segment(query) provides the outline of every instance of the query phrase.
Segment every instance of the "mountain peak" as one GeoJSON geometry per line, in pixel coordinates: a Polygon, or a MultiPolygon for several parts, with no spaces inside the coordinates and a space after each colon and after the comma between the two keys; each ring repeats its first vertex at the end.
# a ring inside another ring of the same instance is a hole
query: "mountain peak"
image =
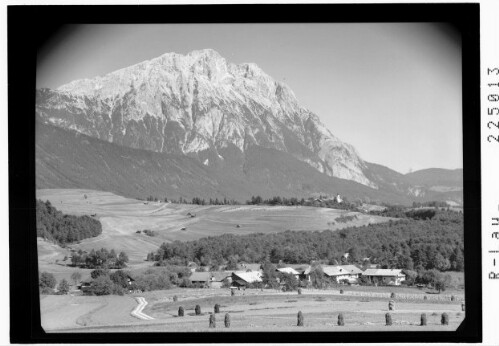
{"type": "Polygon", "coordinates": [[[288,153],[327,175],[354,181],[376,188],[376,184],[370,181],[364,174],[365,164],[351,145],[339,141],[321,122],[317,116],[300,105],[291,89],[286,85],[274,79],[254,63],[231,64],[214,49],[193,50],[185,55],[171,53],[91,79],[78,80],[62,86],[51,94],[39,93],[37,104],[37,114],[46,122],[121,145],[158,152],[176,153],[197,156],[203,162],[216,162],[224,159],[224,152],[234,147],[244,156],[247,148],[255,145],[288,153]]]}
{"type": "Polygon", "coordinates": [[[217,58],[223,58],[218,52],[213,49],[209,48],[204,48],[206,49],[194,50],[192,51],[187,54],[187,56],[197,57],[202,56],[217,58]]]}

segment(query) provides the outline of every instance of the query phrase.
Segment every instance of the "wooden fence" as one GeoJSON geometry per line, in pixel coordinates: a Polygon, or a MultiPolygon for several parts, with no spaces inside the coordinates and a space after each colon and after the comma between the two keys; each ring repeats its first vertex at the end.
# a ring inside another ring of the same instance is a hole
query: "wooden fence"
{"type": "MultiPolygon", "coordinates": [[[[326,294],[348,296],[352,296],[372,298],[384,298],[391,299],[391,292],[375,292],[355,291],[351,291],[346,288],[342,290],[345,292],[341,294],[339,290],[333,289],[334,290],[320,289],[302,289],[302,294],[326,294]]],[[[406,293],[401,293],[394,291],[395,295],[395,299],[402,300],[425,300],[426,296],[426,300],[437,301],[452,301],[452,297],[454,296],[454,301],[459,302],[464,301],[464,295],[456,294],[452,295],[448,294],[436,294],[412,293],[414,294],[406,293]]]]}

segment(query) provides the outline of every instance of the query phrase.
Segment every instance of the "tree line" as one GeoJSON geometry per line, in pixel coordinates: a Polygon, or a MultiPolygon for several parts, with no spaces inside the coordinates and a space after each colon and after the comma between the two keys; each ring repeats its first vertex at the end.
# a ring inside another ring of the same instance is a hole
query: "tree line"
{"type": "Polygon", "coordinates": [[[105,248],[102,248],[99,250],[92,249],[89,253],[80,249],[76,252],[73,252],[71,259],[72,266],[78,267],[91,268],[105,268],[118,269],[126,267],[126,264],[129,260],[128,255],[122,250],[118,255],[114,249],[109,250],[105,248]]]}
{"type": "Polygon", "coordinates": [[[102,226],[100,221],[88,216],[77,216],[64,214],[51,205],[50,201],[43,202],[37,199],[36,207],[37,236],[57,243],[62,246],[88,238],[97,236],[102,233],[102,226]]]}
{"type": "Polygon", "coordinates": [[[216,267],[234,261],[261,263],[268,261],[272,263],[310,263],[315,260],[328,264],[365,264],[365,262],[376,264],[381,268],[395,268],[421,271],[435,269],[442,271],[464,271],[463,215],[455,212],[438,210],[431,219],[406,219],[358,227],[350,227],[337,231],[288,231],[274,234],[224,235],[185,242],[176,241],[162,244],[156,253],[150,253],[147,259],[156,261],[158,266],[171,264],[184,265],[192,261],[204,266],[216,267]]]}
{"type": "Polygon", "coordinates": [[[246,205],[264,205],[277,206],[275,205],[284,206],[306,206],[327,208],[347,210],[358,210],[358,208],[362,203],[359,201],[353,203],[349,201],[346,197],[342,197],[342,201],[338,202],[335,198],[329,198],[328,196],[324,196],[320,195],[318,198],[313,197],[303,198],[292,197],[288,198],[286,197],[276,196],[266,199],[265,199],[260,196],[252,196],[251,199],[246,201],[246,205]]]}
{"type": "MultiPolygon", "coordinates": [[[[168,202],[176,204],[182,204],[205,205],[240,205],[241,203],[234,199],[229,199],[225,197],[222,199],[214,198],[207,199],[199,197],[194,197],[190,200],[186,198],[181,197],[177,200],[178,199],[170,199],[170,201],[167,197],[159,198],[151,195],[145,199],[146,201],[153,202],[161,202],[168,203],[168,202]]],[[[139,201],[144,199],[138,198],[139,201]]]]}

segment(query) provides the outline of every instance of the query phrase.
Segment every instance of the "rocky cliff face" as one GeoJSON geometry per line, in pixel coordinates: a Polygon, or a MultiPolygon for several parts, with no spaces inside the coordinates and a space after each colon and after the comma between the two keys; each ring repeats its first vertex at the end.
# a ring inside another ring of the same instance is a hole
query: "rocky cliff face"
{"type": "Polygon", "coordinates": [[[215,51],[207,49],[183,55],[168,53],[157,58],[92,79],[78,80],[62,86],[56,90],[44,89],[37,91],[36,114],[45,123],[72,130],[103,140],[128,147],[162,153],[183,154],[193,157],[208,166],[220,164],[230,156],[244,156],[250,146],[257,146],[278,150],[287,153],[329,176],[350,180],[377,189],[376,181],[369,179],[368,167],[352,146],[339,140],[322,124],[317,115],[300,106],[290,87],[273,79],[254,64],[231,64],[215,51]]]}

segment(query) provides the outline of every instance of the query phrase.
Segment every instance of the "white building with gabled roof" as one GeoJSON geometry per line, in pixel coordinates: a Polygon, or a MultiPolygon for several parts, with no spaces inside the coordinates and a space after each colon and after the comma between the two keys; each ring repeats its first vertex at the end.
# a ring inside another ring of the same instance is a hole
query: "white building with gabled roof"
{"type": "Polygon", "coordinates": [[[362,276],[367,278],[371,283],[375,284],[396,285],[400,285],[402,281],[404,281],[406,277],[403,273],[401,269],[366,269],[362,274],[362,276]]]}
{"type": "Polygon", "coordinates": [[[325,276],[335,279],[334,280],[338,283],[343,280],[347,280],[349,282],[356,282],[362,273],[362,270],[357,267],[353,265],[336,265],[332,266],[321,266],[325,276]]]}

